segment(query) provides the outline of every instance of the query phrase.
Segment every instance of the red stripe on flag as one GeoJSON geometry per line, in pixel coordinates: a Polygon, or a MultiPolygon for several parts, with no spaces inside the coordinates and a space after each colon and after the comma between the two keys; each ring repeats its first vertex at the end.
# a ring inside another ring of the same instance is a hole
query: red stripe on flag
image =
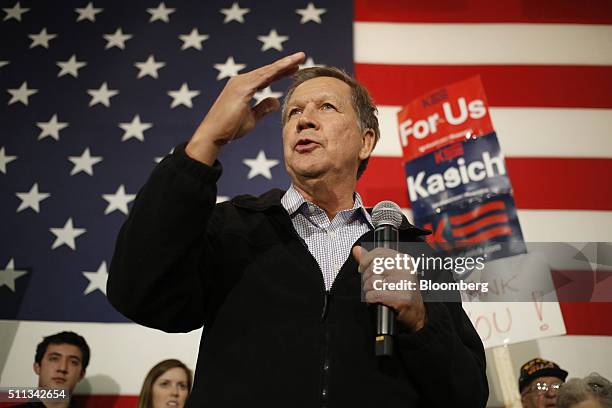
{"type": "Polygon", "coordinates": [[[138,396],[118,395],[79,395],[74,397],[79,406],[90,408],[133,408],[137,406],[139,397],[138,396]]]}
{"type": "Polygon", "coordinates": [[[480,216],[492,211],[501,210],[505,210],[505,203],[502,201],[493,201],[478,207],[473,210],[463,214],[450,217],[451,223],[455,225],[459,225],[470,221],[480,216]]]}
{"type": "MultiPolygon", "coordinates": [[[[612,192],[605,176],[612,174],[612,159],[546,158],[514,158],[510,157],[505,160],[514,192],[517,208],[526,209],[538,209],[597,210],[608,211],[612,210],[612,192]]],[[[367,206],[372,206],[383,200],[392,200],[405,209],[410,207],[402,161],[400,157],[372,157],[366,170],[358,183],[358,190],[367,206]]]]}
{"type": "Polygon", "coordinates": [[[496,1],[486,0],[439,0],[433,1],[411,0],[354,0],[355,16],[356,21],[403,22],[415,22],[484,23],[497,23],[514,22],[537,23],[580,23],[603,24],[612,23],[612,2],[607,1],[587,0],[578,2],[574,0],[500,0],[496,1]]]}
{"type": "Polygon", "coordinates": [[[371,157],[366,170],[358,181],[357,186],[357,190],[362,197],[363,201],[366,206],[374,206],[379,202],[385,200],[389,200],[393,201],[403,208],[410,208],[408,197],[405,175],[402,165],[403,159],[399,157],[371,157]]]}
{"type": "MultiPolygon", "coordinates": [[[[452,233],[454,237],[462,237],[493,224],[502,223],[508,223],[508,218],[507,214],[498,214],[485,217],[471,224],[464,227],[458,228],[452,228],[452,233]]],[[[473,238],[469,238],[468,241],[472,239],[473,238]]],[[[481,242],[479,240],[474,242],[481,242]]]]}
{"type": "Polygon", "coordinates": [[[405,65],[355,64],[355,75],[369,90],[377,104],[402,106],[414,98],[434,90],[479,74],[484,86],[488,101],[491,106],[532,107],[563,107],[612,108],[612,66],[521,65],[405,65]]]}
{"type": "Polygon", "coordinates": [[[513,188],[517,207],[525,209],[575,209],[598,210],[612,210],[612,191],[608,177],[612,174],[612,159],[580,158],[506,158],[508,172],[513,188]]]}
{"type": "Polygon", "coordinates": [[[575,302],[559,302],[566,328],[567,335],[612,335],[612,319],[606,318],[612,315],[612,303],[599,302],[597,303],[575,302]]]}

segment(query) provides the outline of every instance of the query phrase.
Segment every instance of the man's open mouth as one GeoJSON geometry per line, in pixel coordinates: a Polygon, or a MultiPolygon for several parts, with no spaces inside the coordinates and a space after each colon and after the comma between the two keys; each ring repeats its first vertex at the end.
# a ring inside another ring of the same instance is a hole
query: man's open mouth
{"type": "Polygon", "coordinates": [[[301,153],[305,153],[314,150],[318,145],[319,147],[319,143],[315,142],[314,139],[306,138],[300,138],[296,144],[295,149],[297,152],[301,153]]]}

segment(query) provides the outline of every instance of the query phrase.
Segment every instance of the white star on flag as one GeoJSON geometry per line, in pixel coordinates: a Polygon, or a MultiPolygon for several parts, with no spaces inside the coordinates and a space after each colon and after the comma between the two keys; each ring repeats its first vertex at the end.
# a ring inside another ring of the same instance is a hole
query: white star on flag
{"type": "Polygon", "coordinates": [[[14,258],[11,258],[4,269],[0,269],[0,288],[3,286],[7,286],[14,293],[16,289],[15,286],[15,280],[24,275],[28,272],[24,270],[16,270],[14,264],[14,258]]]}
{"type": "Polygon", "coordinates": [[[17,197],[22,201],[16,211],[19,212],[29,208],[33,210],[38,213],[40,212],[40,202],[46,198],[50,197],[50,193],[43,193],[39,192],[38,187],[38,183],[34,183],[29,192],[16,192],[17,197]]]}
{"type": "Polygon", "coordinates": [[[38,89],[28,88],[26,80],[21,85],[19,89],[8,89],[7,92],[12,96],[8,103],[8,105],[18,102],[20,102],[27,106],[29,102],[29,97],[37,93],[38,89]]]}
{"type": "Polygon", "coordinates": [[[87,63],[83,61],[80,62],[76,60],[75,54],[73,54],[68,61],[58,61],[57,64],[61,69],[58,74],[58,78],[64,75],[69,74],[76,78],[78,77],[78,70],[83,67],[87,65],[87,63]]]}
{"type": "Polygon", "coordinates": [[[95,105],[99,103],[107,107],[110,107],[110,98],[118,94],[119,92],[118,90],[108,89],[107,82],[104,82],[100,88],[96,90],[97,89],[88,89],[87,92],[92,98],[89,104],[90,107],[95,105]]]}
{"type": "Polygon", "coordinates": [[[197,28],[193,28],[190,34],[179,35],[179,39],[183,42],[181,49],[182,50],[189,48],[194,48],[198,50],[202,50],[202,42],[208,39],[210,35],[204,34],[200,34],[197,28]]]}
{"type": "Polygon", "coordinates": [[[256,92],[253,97],[256,101],[255,100],[255,105],[259,103],[265,99],[269,97],[275,98],[279,98],[284,94],[281,92],[274,92],[272,91],[270,86],[268,86],[260,91],[256,92]]]}
{"type": "Polygon", "coordinates": [[[1,147],[0,150],[0,171],[4,174],[6,174],[6,165],[11,162],[17,159],[19,157],[15,156],[6,155],[5,151],[5,147],[1,147]]]}
{"type": "Polygon", "coordinates": [[[63,228],[52,228],[48,229],[57,237],[52,245],[51,249],[55,249],[61,245],[65,245],[69,247],[73,250],[77,250],[76,249],[75,239],[86,232],[86,229],[82,228],[76,228],[73,226],[73,222],[72,218],[69,218],[63,228]]]}
{"type": "Polygon", "coordinates": [[[125,49],[125,42],[134,36],[130,34],[123,34],[121,26],[112,34],[104,34],[103,36],[107,43],[104,49],[108,49],[113,47],[117,47],[121,49],[125,49]]]}
{"type": "Polygon", "coordinates": [[[134,64],[139,70],[137,78],[139,79],[143,77],[148,75],[156,79],[158,78],[158,70],[164,67],[166,64],[165,62],[155,61],[154,55],[151,54],[145,62],[137,62],[134,64]]]}
{"type": "Polygon", "coordinates": [[[279,36],[276,30],[272,29],[267,36],[260,35],[256,38],[263,43],[262,46],[261,51],[265,51],[271,48],[273,48],[281,52],[283,49],[282,43],[288,40],[290,38],[287,36],[279,36]]]}
{"type": "Polygon", "coordinates": [[[82,272],[85,277],[89,280],[89,284],[82,294],[87,295],[96,290],[100,290],[106,296],[106,285],[108,277],[107,266],[104,260],[100,265],[96,272],[87,272],[89,271],[82,272]]]}
{"type": "Polygon", "coordinates": [[[154,125],[151,123],[142,123],[140,119],[139,115],[135,115],[133,119],[130,123],[119,123],[119,127],[124,130],[124,133],[121,140],[125,141],[133,137],[141,141],[144,141],[144,131],[151,128],[154,125]]]}
{"type": "Polygon", "coordinates": [[[75,12],[78,13],[77,22],[84,20],[88,20],[92,22],[95,22],[95,15],[103,11],[103,9],[101,8],[94,8],[92,2],[89,2],[85,8],[75,8],[75,12]]]}
{"type": "Polygon", "coordinates": [[[201,93],[197,90],[189,90],[187,83],[183,83],[179,90],[172,91],[168,91],[168,95],[173,98],[173,100],[170,107],[173,108],[180,105],[184,105],[190,108],[193,108],[192,99],[201,93]]]}
{"type": "Polygon", "coordinates": [[[70,173],[71,176],[76,174],[82,171],[86,173],[91,176],[93,176],[93,165],[97,164],[104,159],[100,156],[91,156],[89,148],[86,148],[81,156],[69,156],[68,160],[72,162],[74,166],[70,173]]]}
{"type": "Polygon", "coordinates": [[[149,22],[153,22],[157,20],[160,20],[165,22],[169,22],[169,15],[175,12],[175,8],[167,8],[164,2],[161,2],[157,8],[147,8],[147,12],[151,14],[151,18],[150,18],[149,22]]]}
{"type": "Polygon", "coordinates": [[[244,15],[250,12],[250,9],[246,8],[241,8],[237,2],[234,2],[230,8],[224,8],[219,11],[226,16],[225,17],[223,23],[225,24],[232,21],[237,21],[240,23],[244,23],[244,15]]]}
{"type": "Polygon", "coordinates": [[[307,58],[304,62],[304,63],[299,65],[299,69],[301,70],[302,69],[321,66],[323,65],[317,64],[315,63],[312,57],[307,57],[307,58]]]}
{"type": "Polygon", "coordinates": [[[243,163],[250,168],[247,178],[250,179],[258,175],[261,175],[268,179],[272,179],[271,168],[279,164],[279,160],[273,159],[267,159],[264,150],[259,150],[258,156],[254,159],[243,159],[243,163]]]}
{"type": "Polygon", "coordinates": [[[109,203],[106,208],[104,214],[108,214],[116,210],[118,210],[126,215],[128,214],[128,204],[135,199],[136,195],[134,194],[126,194],[124,184],[120,185],[115,194],[103,194],[102,197],[109,203]]]}
{"type": "Polygon", "coordinates": [[[49,47],[49,41],[57,37],[57,34],[51,34],[47,33],[47,29],[43,28],[39,34],[33,34],[27,35],[32,41],[29,48],[33,48],[37,46],[41,46],[48,49],[49,47]]]}
{"type": "Polygon", "coordinates": [[[59,131],[69,126],[69,123],[65,122],[58,122],[57,114],[54,114],[51,119],[47,122],[37,122],[36,125],[42,130],[37,139],[40,140],[48,136],[49,136],[56,140],[59,140],[59,131]]]}
{"type": "Polygon", "coordinates": [[[302,16],[300,23],[303,24],[309,21],[313,21],[320,24],[321,20],[320,16],[328,11],[323,8],[316,8],[310,1],[305,9],[295,9],[296,13],[302,16]]]}
{"type": "Polygon", "coordinates": [[[3,8],[3,10],[7,13],[4,18],[3,21],[5,21],[13,18],[17,20],[17,21],[21,21],[22,14],[26,13],[31,9],[27,8],[23,8],[20,6],[20,2],[18,2],[11,8],[3,8]]]}
{"type": "Polygon", "coordinates": [[[236,64],[233,57],[231,56],[227,58],[226,62],[222,64],[218,63],[219,64],[214,64],[214,68],[218,70],[219,72],[216,79],[220,80],[224,78],[238,75],[238,72],[246,67],[246,64],[236,64]]]}

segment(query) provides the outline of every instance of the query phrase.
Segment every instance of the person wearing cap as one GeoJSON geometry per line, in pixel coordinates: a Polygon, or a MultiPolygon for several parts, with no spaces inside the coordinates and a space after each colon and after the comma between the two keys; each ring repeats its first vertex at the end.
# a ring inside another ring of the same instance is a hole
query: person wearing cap
{"type": "Polygon", "coordinates": [[[567,379],[568,372],[562,369],[554,362],[539,358],[534,358],[521,366],[518,384],[523,408],[556,408],[557,392],[560,386],[567,379]]]}

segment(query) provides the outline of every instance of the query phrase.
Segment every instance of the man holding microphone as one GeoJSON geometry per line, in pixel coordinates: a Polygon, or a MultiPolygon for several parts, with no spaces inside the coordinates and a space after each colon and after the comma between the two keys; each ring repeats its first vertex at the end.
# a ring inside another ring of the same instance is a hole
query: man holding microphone
{"type": "MultiPolygon", "coordinates": [[[[188,143],[177,148],[157,166],[141,190],[118,237],[108,282],[108,297],[112,304],[133,321],[169,332],[185,332],[204,326],[193,389],[187,407],[213,406],[328,407],[361,406],[396,407],[483,407],[488,396],[483,345],[459,303],[424,303],[418,292],[401,299],[374,292],[371,285],[364,285],[365,303],[361,298],[362,271],[366,283],[370,280],[372,258],[392,250],[364,251],[358,244],[372,239],[373,221],[354,188],[379,137],[376,109],[366,89],[349,76],[336,68],[310,68],[298,72],[286,95],[282,111],[284,160],[292,183],[287,191],[272,190],[258,197],[244,195],[216,205],[216,183],[222,172],[218,152],[250,131],[264,115],[281,108],[278,100],[270,97],[251,107],[252,95],[277,80],[295,73],[304,56],[301,52],[230,79],[188,143]],[[383,364],[374,354],[375,332],[368,303],[386,304],[393,310],[397,325],[394,352],[383,364]]],[[[398,233],[401,241],[420,242],[424,231],[408,224],[398,233]]],[[[394,271],[386,271],[383,279],[394,280],[394,271]]]]}

